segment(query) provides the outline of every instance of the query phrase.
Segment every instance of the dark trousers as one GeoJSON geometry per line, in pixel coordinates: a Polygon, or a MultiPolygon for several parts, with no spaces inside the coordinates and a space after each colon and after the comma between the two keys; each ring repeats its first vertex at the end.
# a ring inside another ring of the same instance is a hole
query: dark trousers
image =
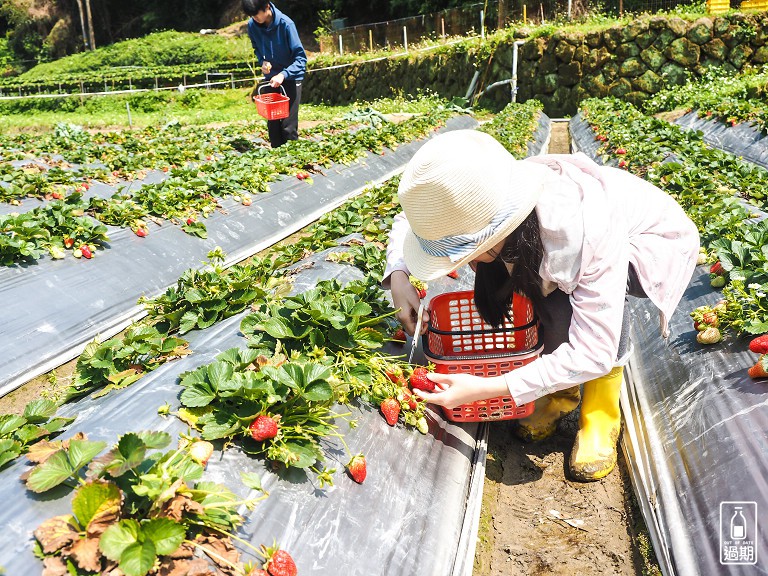
{"type": "MultiPolygon", "coordinates": [[[[290,101],[289,116],[283,119],[268,121],[268,132],[270,143],[273,149],[285,144],[288,140],[298,140],[298,122],[299,108],[301,97],[301,82],[298,83],[293,80],[285,80],[282,85],[283,88],[290,101]]],[[[267,87],[262,90],[263,93],[277,92],[281,93],[280,88],[275,88],[267,87]]]]}
{"type": "MultiPolygon", "coordinates": [[[[568,295],[557,288],[539,303],[536,312],[539,319],[539,340],[543,347],[542,354],[547,354],[552,352],[563,343],[569,341],[569,331],[572,314],[572,309],[568,295]]],[[[621,358],[629,349],[629,314],[628,303],[625,298],[624,313],[617,359],[621,358]]],[[[628,274],[627,289],[627,295],[644,298],[648,298],[641,286],[634,267],[630,265],[628,274]]]]}

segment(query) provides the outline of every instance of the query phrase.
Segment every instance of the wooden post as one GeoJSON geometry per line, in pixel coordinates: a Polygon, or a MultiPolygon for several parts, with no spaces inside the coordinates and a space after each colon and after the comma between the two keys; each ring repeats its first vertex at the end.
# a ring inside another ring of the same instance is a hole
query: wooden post
{"type": "Polygon", "coordinates": [[[506,0],[499,0],[498,5],[497,29],[503,29],[506,25],[506,18],[507,14],[506,5],[506,0]]]}
{"type": "Polygon", "coordinates": [[[407,31],[407,27],[403,26],[404,47],[404,51],[407,52],[408,52],[408,46],[407,31]]]}
{"type": "Polygon", "coordinates": [[[527,25],[527,7],[524,3],[523,8],[523,21],[524,25],[527,25]]]}
{"type": "Polygon", "coordinates": [[[544,16],[543,3],[540,3],[540,7],[541,21],[539,21],[543,24],[545,21],[544,16]]]}
{"type": "Polygon", "coordinates": [[[85,0],[86,12],[88,22],[90,38],[91,50],[95,50],[96,46],[95,41],[95,35],[93,25],[90,0],[85,0]]]}
{"type": "Polygon", "coordinates": [[[442,35],[441,33],[442,38],[445,38],[446,34],[445,33],[445,18],[443,17],[441,17],[441,25],[442,35]]]}
{"type": "Polygon", "coordinates": [[[369,47],[370,51],[373,51],[373,40],[372,29],[369,28],[369,47]]]}
{"type": "Polygon", "coordinates": [[[82,3],[82,0],[77,0],[77,4],[78,6],[80,19],[83,38],[84,47],[87,51],[89,43],[88,38],[88,33],[85,26],[85,21],[82,3]]]}

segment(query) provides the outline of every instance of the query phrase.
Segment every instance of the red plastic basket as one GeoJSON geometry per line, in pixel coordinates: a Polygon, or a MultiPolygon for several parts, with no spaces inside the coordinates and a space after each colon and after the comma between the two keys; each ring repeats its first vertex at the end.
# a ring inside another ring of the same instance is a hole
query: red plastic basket
{"type": "Polygon", "coordinates": [[[256,104],[258,113],[268,120],[275,120],[289,117],[290,100],[287,96],[283,87],[281,86],[282,93],[266,93],[262,94],[261,91],[264,86],[258,87],[258,94],[253,99],[256,104]]]}
{"type": "MultiPolygon", "coordinates": [[[[537,323],[530,300],[518,294],[514,294],[511,312],[511,321],[506,321],[502,327],[494,329],[483,321],[475,307],[473,290],[440,294],[431,300],[428,332],[421,338],[426,359],[435,364],[437,373],[468,373],[483,377],[498,376],[525,365],[534,360],[539,354],[537,323]]],[[[443,408],[446,418],[452,421],[465,422],[517,419],[530,415],[535,407],[533,402],[517,406],[511,396],[503,396],[462,405],[451,409],[443,408]]]]}

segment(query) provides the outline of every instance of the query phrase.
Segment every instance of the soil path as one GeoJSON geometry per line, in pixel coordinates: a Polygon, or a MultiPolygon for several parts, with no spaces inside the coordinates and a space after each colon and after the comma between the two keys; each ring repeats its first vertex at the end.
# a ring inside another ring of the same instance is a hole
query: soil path
{"type": "MultiPolygon", "coordinates": [[[[481,522],[474,574],[478,576],[514,575],[635,576],[642,573],[639,567],[642,561],[636,551],[632,529],[636,522],[630,501],[630,488],[623,459],[611,474],[601,481],[587,484],[570,481],[567,476],[567,462],[577,429],[576,415],[572,414],[560,424],[556,435],[541,443],[524,443],[514,435],[515,421],[491,423],[481,522]]],[[[549,153],[569,153],[570,141],[567,122],[552,122],[552,132],[549,153]]]]}

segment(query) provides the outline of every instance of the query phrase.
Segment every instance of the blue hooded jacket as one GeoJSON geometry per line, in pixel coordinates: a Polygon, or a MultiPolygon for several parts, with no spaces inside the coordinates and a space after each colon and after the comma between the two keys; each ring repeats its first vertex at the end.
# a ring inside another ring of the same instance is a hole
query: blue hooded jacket
{"type": "Polygon", "coordinates": [[[259,66],[265,61],[271,62],[272,66],[270,73],[265,76],[267,80],[281,71],[285,78],[299,82],[303,80],[306,68],[307,57],[298,35],[296,27],[293,21],[279,10],[270,2],[273,15],[273,21],[269,26],[257,24],[253,19],[249,17],[247,29],[259,66]]]}

